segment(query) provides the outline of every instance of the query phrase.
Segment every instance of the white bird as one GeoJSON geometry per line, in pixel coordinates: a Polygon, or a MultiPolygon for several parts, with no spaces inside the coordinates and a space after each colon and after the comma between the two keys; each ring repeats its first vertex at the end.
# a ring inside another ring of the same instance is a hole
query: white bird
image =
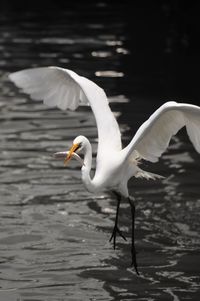
{"type": "Polygon", "coordinates": [[[134,224],[135,208],[133,200],[129,195],[127,184],[130,178],[135,177],[141,177],[149,179],[161,178],[161,176],[142,170],[138,165],[139,159],[156,162],[168,146],[171,137],[177,133],[182,127],[186,126],[187,133],[197,152],[200,153],[200,107],[194,105],[174,102],[166,102],[151,115],[149,119],[142,124],[128,145],[124,148],[122,148],[121,136],[118,124],[109,106],[107,97],[103,89],[90,80],[77,74],[73,71],[57,67],[43,67],[24,70],[9,74],[9,78],[26,93],[30,94],[31,98],[37,100],[43,100],[45,104],[52,107],[56,106],[63,110],[69,109],[74,110],[81,104],[90,104],[96,120],[98,135],[98,148],[96,160],[96,170],[93,179],[90,174],[92,162],[92,148],[88,139],[83,136],[76,137],[71,148],[68,152],[59,152],[54,155],[60,158],[65,157],[65,164],[73,157],[81,163],[81,171],[83,183],[87,190],[94,193],[109,190],[115,193],[117,200],[117,206],[115,222],[110,241],[113,239],[114,249],[116,244],[116,237],[117,233],[126,239],[118,227],[118,217],[121,199],[123,197],[127,198],[131,206],[132,218],[132,264],[138,274],[134,237],[134,224]],[[83,161],[76,152],[82,150],[84,155],[83,161]]]}

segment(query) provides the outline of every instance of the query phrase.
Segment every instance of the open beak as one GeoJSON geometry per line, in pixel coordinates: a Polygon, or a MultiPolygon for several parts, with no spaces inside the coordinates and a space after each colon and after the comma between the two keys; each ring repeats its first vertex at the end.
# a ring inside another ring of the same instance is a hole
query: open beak
{"type": "Polygon", "coordinates": [[[79,146],[78,142],[77,144],[73,144],[66,157],[64,161],[64,166],[66,166],[66,165],[70,160],[75,152],[79,147],[79,146]]]}

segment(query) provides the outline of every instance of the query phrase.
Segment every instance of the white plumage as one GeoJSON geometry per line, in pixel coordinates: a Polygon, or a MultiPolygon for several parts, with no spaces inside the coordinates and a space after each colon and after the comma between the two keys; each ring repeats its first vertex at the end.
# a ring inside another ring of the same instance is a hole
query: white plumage
{"type": "Polygon", "coordinates": [[[131,142],[124,150],[127,154],[126,155],[127,157],[131,154],[133,150],[137,150],[141,157],[146,160],[153,162],[156,162],[168,146],[172,136],[176,134],[182,127],[186,126],[187,133],[197,152],[200,152],[200,108],[194,105],[181,103],[171,102],[167,102],[154,112],[147,121],[142,124],[136,133],[131,142]]]}
{"type": "Polygon", "coordinates": [[[74,110],[80,105],[90,105],[94,114],[96,120],[98,132],[98,146],[96,171],[92,180],[90,174],[92,158],[92,149],[90,143],[86,137],[79,136],[74,140],[72,148],[69,152],[58,153],[56,156],[60,158],[66,156],[65,162],[69,161],[72,156],[82,162],[76,151],[83,149],[84,155],[84,164],[82,164],[82,179],[85,186],[89,191],[94,192],[101,191],[107,189],[114,191],[117,194],[118,202],[115,224],[111,238],[114,242],[115,248],[116,233],[118,233],[124,238],[117,225],[121,196],[127,197],[131,205],[133,218],[132,243],[132,260],[137,273],[136,254],[134,244],[134,205],[129,196],[127,185],[128,180],[134,176],[154,179],[160,176],[144,171],[138,167],[138,157],[155,163],[169,145],[171,137],[177,133],[182,127],[186,126],[187,133],[196,150],[200,153],[200,107],[194,105],[174,102],[166,102],[151,115],[149,119],[142,124],[129,144],[126,148],[122,149],[120,130],[117,122],[113,114],[110,109],[106,95],[103,89],[90,80],[77,74],[73,71],[57,67],[43,67],[24,70],[10,74],[9,76],[12,81],[26,93],[30,94],[31,98],[38,100],[43,100],[45,104],[52,107],[55,106],[63,110],[69,109],[74,110]]]}

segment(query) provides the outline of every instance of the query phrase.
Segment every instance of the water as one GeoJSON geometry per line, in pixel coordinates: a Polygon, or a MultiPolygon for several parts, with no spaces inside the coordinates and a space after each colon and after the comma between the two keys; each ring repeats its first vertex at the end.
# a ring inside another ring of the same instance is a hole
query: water
{"type": "MultiPolygon", "coordinates": [[[[111,106],[119,121],[126,145],[139,125],[164,101],[159,95],[179,95],[176,89],[172,92],[172,86],[165,87],[165,81],[161,84],[160,77],[162,68],[157,65],[148,76],[142,73],[130,71],[129,63],[142,59],[136,51],[136,58],[130,42],[130,34],[134,29],[127,31],[129,19],[125,17],[126,4],[116,4],[115,9],[103,2],[98,2],[94,5],[78,6],[72,5],[67,9],[55,11],[51,9],[46,12],[27,10],[22,14],[5,8],[0,18],[1,29],[0,44],[1,57],[0,62],[0,106],[1,110],[0,121],[1,156],[0,163],[0,300],[52,300],[56,301],[69,300],[174,300],[199,300],[199,254],[200,242],[199,235],[200,225],[199,221],[200,193],[199,187],[200,169],[199,156],[192,147],[184,130],[174,139],[158,164],[144,163],[143,168],[166,176],[164,180],[155,182],[136,180],[130,181],[130,193],[136,197],[136,246],[138,253],[139,278],[130,266],[130,253],[131,219],[129,204],[123,201],[120,216],[120,226],[128,239],[127,243],[117,238],[117,250],[114,251],[109,241],[114,221],[116,201],[109,193],[96,196],[86,192],[81,183],[78,163],[73,161],[67,168],[63,168],[63,163],[52,158],[52,153],[67,149],[76,135],[85,134],[91,141],[95,154],[97,145],[95,121],[89,108],[81,108],[76,112],[62,112],[56,109],[48,109],[41,103],[32,101],[22,94],[8,81],[7,76],[9,72],[33,66],[57,65],[70,68],[94,80],[105,89],[112,102],[111,106]],[[157,81],[159,92],[154,93],[157,81]]],[[[184,86],[183,87],[183,98],[192,103],[184,86]]]]}

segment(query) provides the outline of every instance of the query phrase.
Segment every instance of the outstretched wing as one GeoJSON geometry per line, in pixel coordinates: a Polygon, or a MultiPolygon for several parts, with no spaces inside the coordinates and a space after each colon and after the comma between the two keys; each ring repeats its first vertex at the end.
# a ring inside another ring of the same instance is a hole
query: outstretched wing
{"type": "Polygon", "coordinates": [[[30,94],[31,98],[35,100],[43,100],[45,104],[52,107],[56,106],[63,110],[69,109],[74,110],[81,104],[90,104],[96,120],[97,125],[99,142],[98,147],[98,158],[102,154],[107,147],[117,150],[121,150],[121,138],[118,124],[113,114],[110,109],[106,95],[103,89],[90,80],[77,74],[70,70],[57,67],[42,67],[40,68],[33,68],[20,71],[10,74],[9,77],[19,88],[22,88],[23,92],[30,94]]]}
{"type": "Polygon", "coordinates": [[[123,151],[125,154],[126,159],[136,150],[142,158],[149,161],[154,162],[158,161],[158,159],[168,146],[171,138],[174,135],[183,127],[186,126],[187,133],[196,150],[200,153],[200,107],[194,105],[181,103],[171,102],[167,102],[158,109],[151,115],[149,119],[142,124],[138,130],[130,143],[123,151]]]}

